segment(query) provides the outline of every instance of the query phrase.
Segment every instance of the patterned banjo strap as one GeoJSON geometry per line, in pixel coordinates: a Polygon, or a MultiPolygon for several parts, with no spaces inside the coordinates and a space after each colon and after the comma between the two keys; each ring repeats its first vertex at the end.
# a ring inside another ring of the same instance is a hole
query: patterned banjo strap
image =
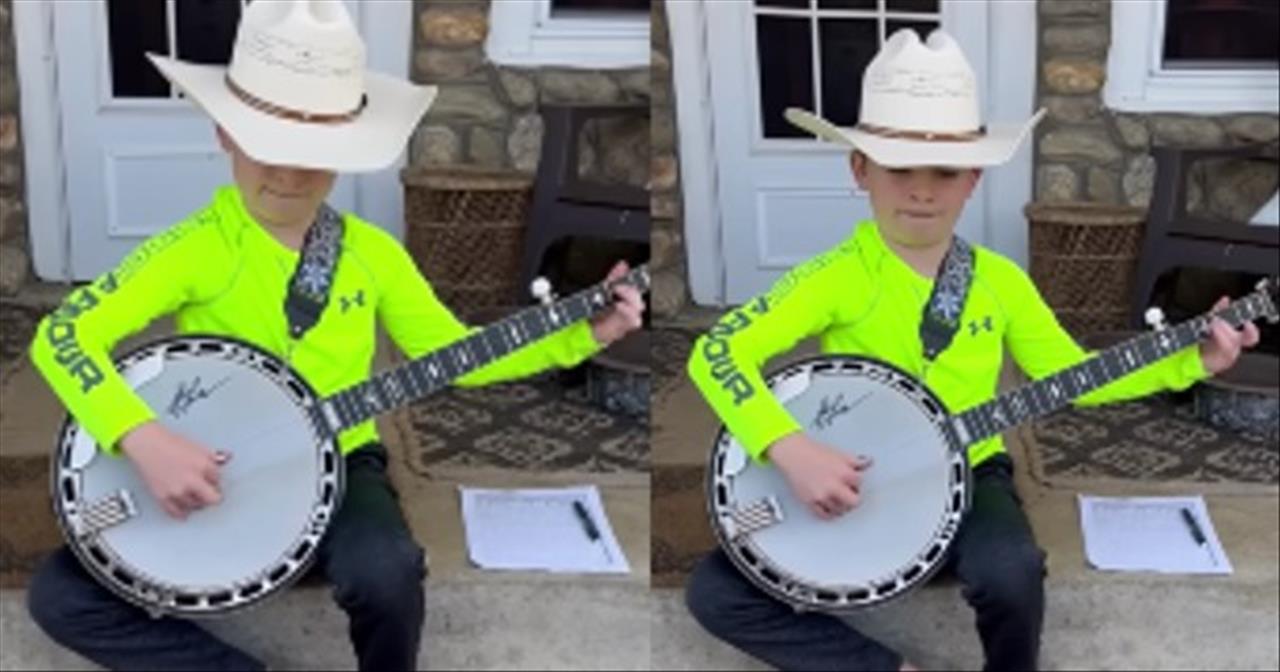
{"type": "Polygon", "coordinates": [[[326,203],[321,203],[315,220],[305,236],[298,263],[291,278],[284,305],[291,337],[298,339],[317,322],[328,302],[344,229],[342,216],[326,203]]]}
{"type": "Polygon", "coordinates": [[[931,362],[950,345],[960,325],[960,317],[973,279],[974,255],[971,246],[957,235],[953,237],[952,242],[943,260],[932,292],[925,306],[920,328],[920,336],[925,357],[931,362]]]}

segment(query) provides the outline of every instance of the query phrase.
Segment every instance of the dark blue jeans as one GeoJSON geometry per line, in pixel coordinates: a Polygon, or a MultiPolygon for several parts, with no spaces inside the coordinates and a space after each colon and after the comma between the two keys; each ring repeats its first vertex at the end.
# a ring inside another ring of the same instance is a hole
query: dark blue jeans
{"type": "MultiPolygon", "coordinates": [[[[424,618],[424,580],[426,573],[423,550],[412,537],[386,472],[387,451],[381,444],[369,444],[346,456],[346,487],[343,502],[316,554],[316,567],[332,583],[334,600],[349,616],[349,633],[361,670],[414,670],[424,618]]],[[[64,545],[41,565],[29,586],[28,607],[34,621],[56,642],[109,669],[262,670],[263,663],[218,639],[189,620],[167,617],[155,619],[103,587],[85,570],[72,551],[64,545]]]]}
{"type": "MultiPolygon", "coordinates": [[[[964,585],[963,596],[976,612],[976,622],[989,670],[1035,670],[1037,663],[1044,606],[1045,553],[1037,546],[1012,481],[1012,462],[1003,453],[984,462],[974,472],[973,505],[952,546],[948,565],[964,585]]],[[[800,612],[772,598],[744,578],[724,553],[718,550],[706,556],[694,570],[687,585],[686,602],[693,616],[713,635],[755,657],[783,670],[898,670],[902,665],[901,655],[857,631],[838,618],[820,612],[800,612]]]]}

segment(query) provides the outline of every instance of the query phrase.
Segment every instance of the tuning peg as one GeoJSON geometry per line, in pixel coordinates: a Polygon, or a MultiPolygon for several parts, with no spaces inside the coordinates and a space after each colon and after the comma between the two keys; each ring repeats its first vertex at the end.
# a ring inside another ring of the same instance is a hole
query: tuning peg
{"type": "Polygon", "coordinates": [[[538,277],[532,281],[530,288],[531,295],[544,305],[549,305],[554,299],[551,284],[545,277],[538,277]]]}
{"type": "Polygon", "coordinates": [[[1147,309],[1144,314],[1144,319],[1148,326],[1158,331],[1166,328],[1164,314],[1161,308],[1153,306],[1147,309]]]}

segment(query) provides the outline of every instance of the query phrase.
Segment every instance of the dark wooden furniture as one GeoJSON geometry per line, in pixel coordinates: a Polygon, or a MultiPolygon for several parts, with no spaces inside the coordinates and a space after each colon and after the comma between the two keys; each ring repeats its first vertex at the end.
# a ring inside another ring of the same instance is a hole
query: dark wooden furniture
{"type": "Polygon", "coordinates": [[[1275,274],[1280,260],[1280,228],[1189,214],[1186,207],[1190,168],[1194,162],[1206,159],[1249,159],[1275,162],[1276,158],[1265,153],[1267,145],[1251,145],[1243,147],[1214,149],[1191,149],[1171,147],[1153,147],[1152,154],[1156,164],[1155,182],[1136,274],[1131,320],[1138,328],[1144,328],[1143,314],[1150,305],[1152,291],[1161,274],[1174,268],[1190,266],[1257,274],[1275,274]]]}

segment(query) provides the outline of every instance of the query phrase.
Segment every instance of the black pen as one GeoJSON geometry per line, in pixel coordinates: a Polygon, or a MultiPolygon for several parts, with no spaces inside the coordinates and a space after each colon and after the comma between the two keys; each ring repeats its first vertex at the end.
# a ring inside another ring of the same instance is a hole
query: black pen
{"type": "Polygon", "coordinates": [[[582,525],[587,536],[593,542],[600,538],[599,532],[588,512],[585,507],[580,501],[575,499],[573,502],[573,508],[582,525]]]}
{"type": "Polygon", "coordinates": [[[1189,530],[1192,537],[1196,544],[1202,546],[1206,545],[1206,537],[1188,507],[1181,507],[1181,513],[1182,517],[1189,530]]]}

